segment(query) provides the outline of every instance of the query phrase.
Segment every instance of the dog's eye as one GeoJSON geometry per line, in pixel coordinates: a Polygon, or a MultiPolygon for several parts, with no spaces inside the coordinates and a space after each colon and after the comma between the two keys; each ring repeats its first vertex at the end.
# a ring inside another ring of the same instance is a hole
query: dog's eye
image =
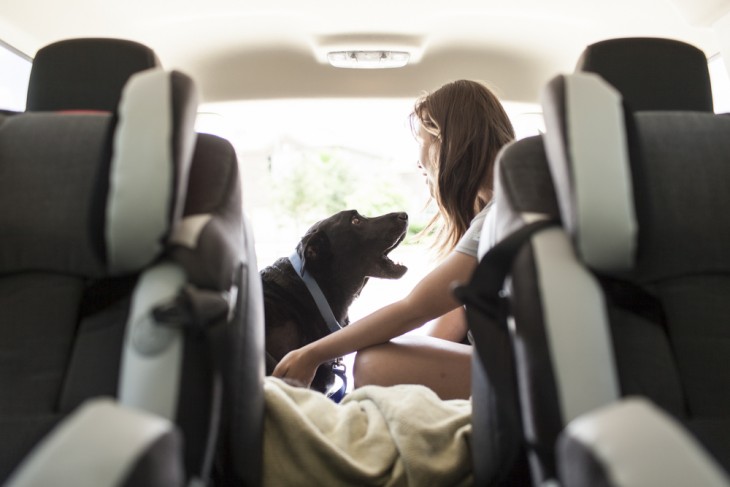
{"type": "Polygon", "coordinates": [[[355,225],[359,225],[361,223],[361,219],[359,217],[355,216],[351,219],[351,224],[355,225]]]}

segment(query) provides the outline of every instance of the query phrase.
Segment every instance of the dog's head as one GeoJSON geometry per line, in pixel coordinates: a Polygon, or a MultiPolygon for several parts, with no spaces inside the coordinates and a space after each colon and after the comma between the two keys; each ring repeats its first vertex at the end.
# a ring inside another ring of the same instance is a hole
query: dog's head
{"type": "Polygon", "coordinates": [[[346,210],[338,213],[313,225],[301,240],[297,248],[305,269],[317,278],[334,279],[345,285],[371,277],[391,279],[401,278],[408,268],[391,260],[387,255],[399,245],[405,237],[408,224],[408,215],[401,211],[370,218],[361,215],[355,210],[346,210]]]}

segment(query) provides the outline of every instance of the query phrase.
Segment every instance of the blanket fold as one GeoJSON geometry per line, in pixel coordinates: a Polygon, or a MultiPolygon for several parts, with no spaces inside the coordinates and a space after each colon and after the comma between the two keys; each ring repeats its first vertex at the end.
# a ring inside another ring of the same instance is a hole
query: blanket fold
{"type": "Polygon", "coordinates": [[[368,386],[354,390],[338,405],[317,392],[291,386],[278,379],[267,377],[264,384],[266,411],[264,443],[264,485],[273,487],[284,486],[464,486],[473,484],[470,448],[471,422],[471,403],[467,400],[442,401],[431,389],[417,385],[403,385],[388,387],[368,386]]]}

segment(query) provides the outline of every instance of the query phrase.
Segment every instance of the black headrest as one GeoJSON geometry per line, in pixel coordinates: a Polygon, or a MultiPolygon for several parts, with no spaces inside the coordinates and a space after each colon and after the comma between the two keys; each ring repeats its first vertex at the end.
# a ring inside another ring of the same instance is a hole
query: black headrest
{"type": "Polygon", "coordinates": [[[34,59],[30,76],[27,98],[26,111],[88,110],[115,111],[118,105],[122,90],[130,76],[137,72],[159,66],[159,60],[151,49],[139,43],[126,40],[101,38],[82,38],[58,41],[39,50],[34,59]]]}
{"type": "Polygon", "coordinates": [[[598,74],[618,90],[630,109],[635,111],[656,110],[668,110],[713,111],[712,91],[706,56],[701,50],[689,44],[677,40],[658,38],[620,38],[601,41],[586,47],[577,64],[576,71],[592,72],[598,74]]]}

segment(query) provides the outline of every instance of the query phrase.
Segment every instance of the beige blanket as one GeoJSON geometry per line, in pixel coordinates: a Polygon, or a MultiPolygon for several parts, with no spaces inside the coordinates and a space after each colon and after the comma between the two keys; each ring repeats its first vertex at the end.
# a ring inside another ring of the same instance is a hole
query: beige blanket
{"type": "Polygon", "coordinates": [[[293,486],[453,486],[472,485],[470,446],[471,422],[471,406],[468,400],[441,401],[430,389],[415,385],[387,387],[369,386],[354,390],[338,405],[317,392],[291,386],[276,378],[267,378],[265,382],[266,411],[264,449],[264,487],[293,486]]]}

